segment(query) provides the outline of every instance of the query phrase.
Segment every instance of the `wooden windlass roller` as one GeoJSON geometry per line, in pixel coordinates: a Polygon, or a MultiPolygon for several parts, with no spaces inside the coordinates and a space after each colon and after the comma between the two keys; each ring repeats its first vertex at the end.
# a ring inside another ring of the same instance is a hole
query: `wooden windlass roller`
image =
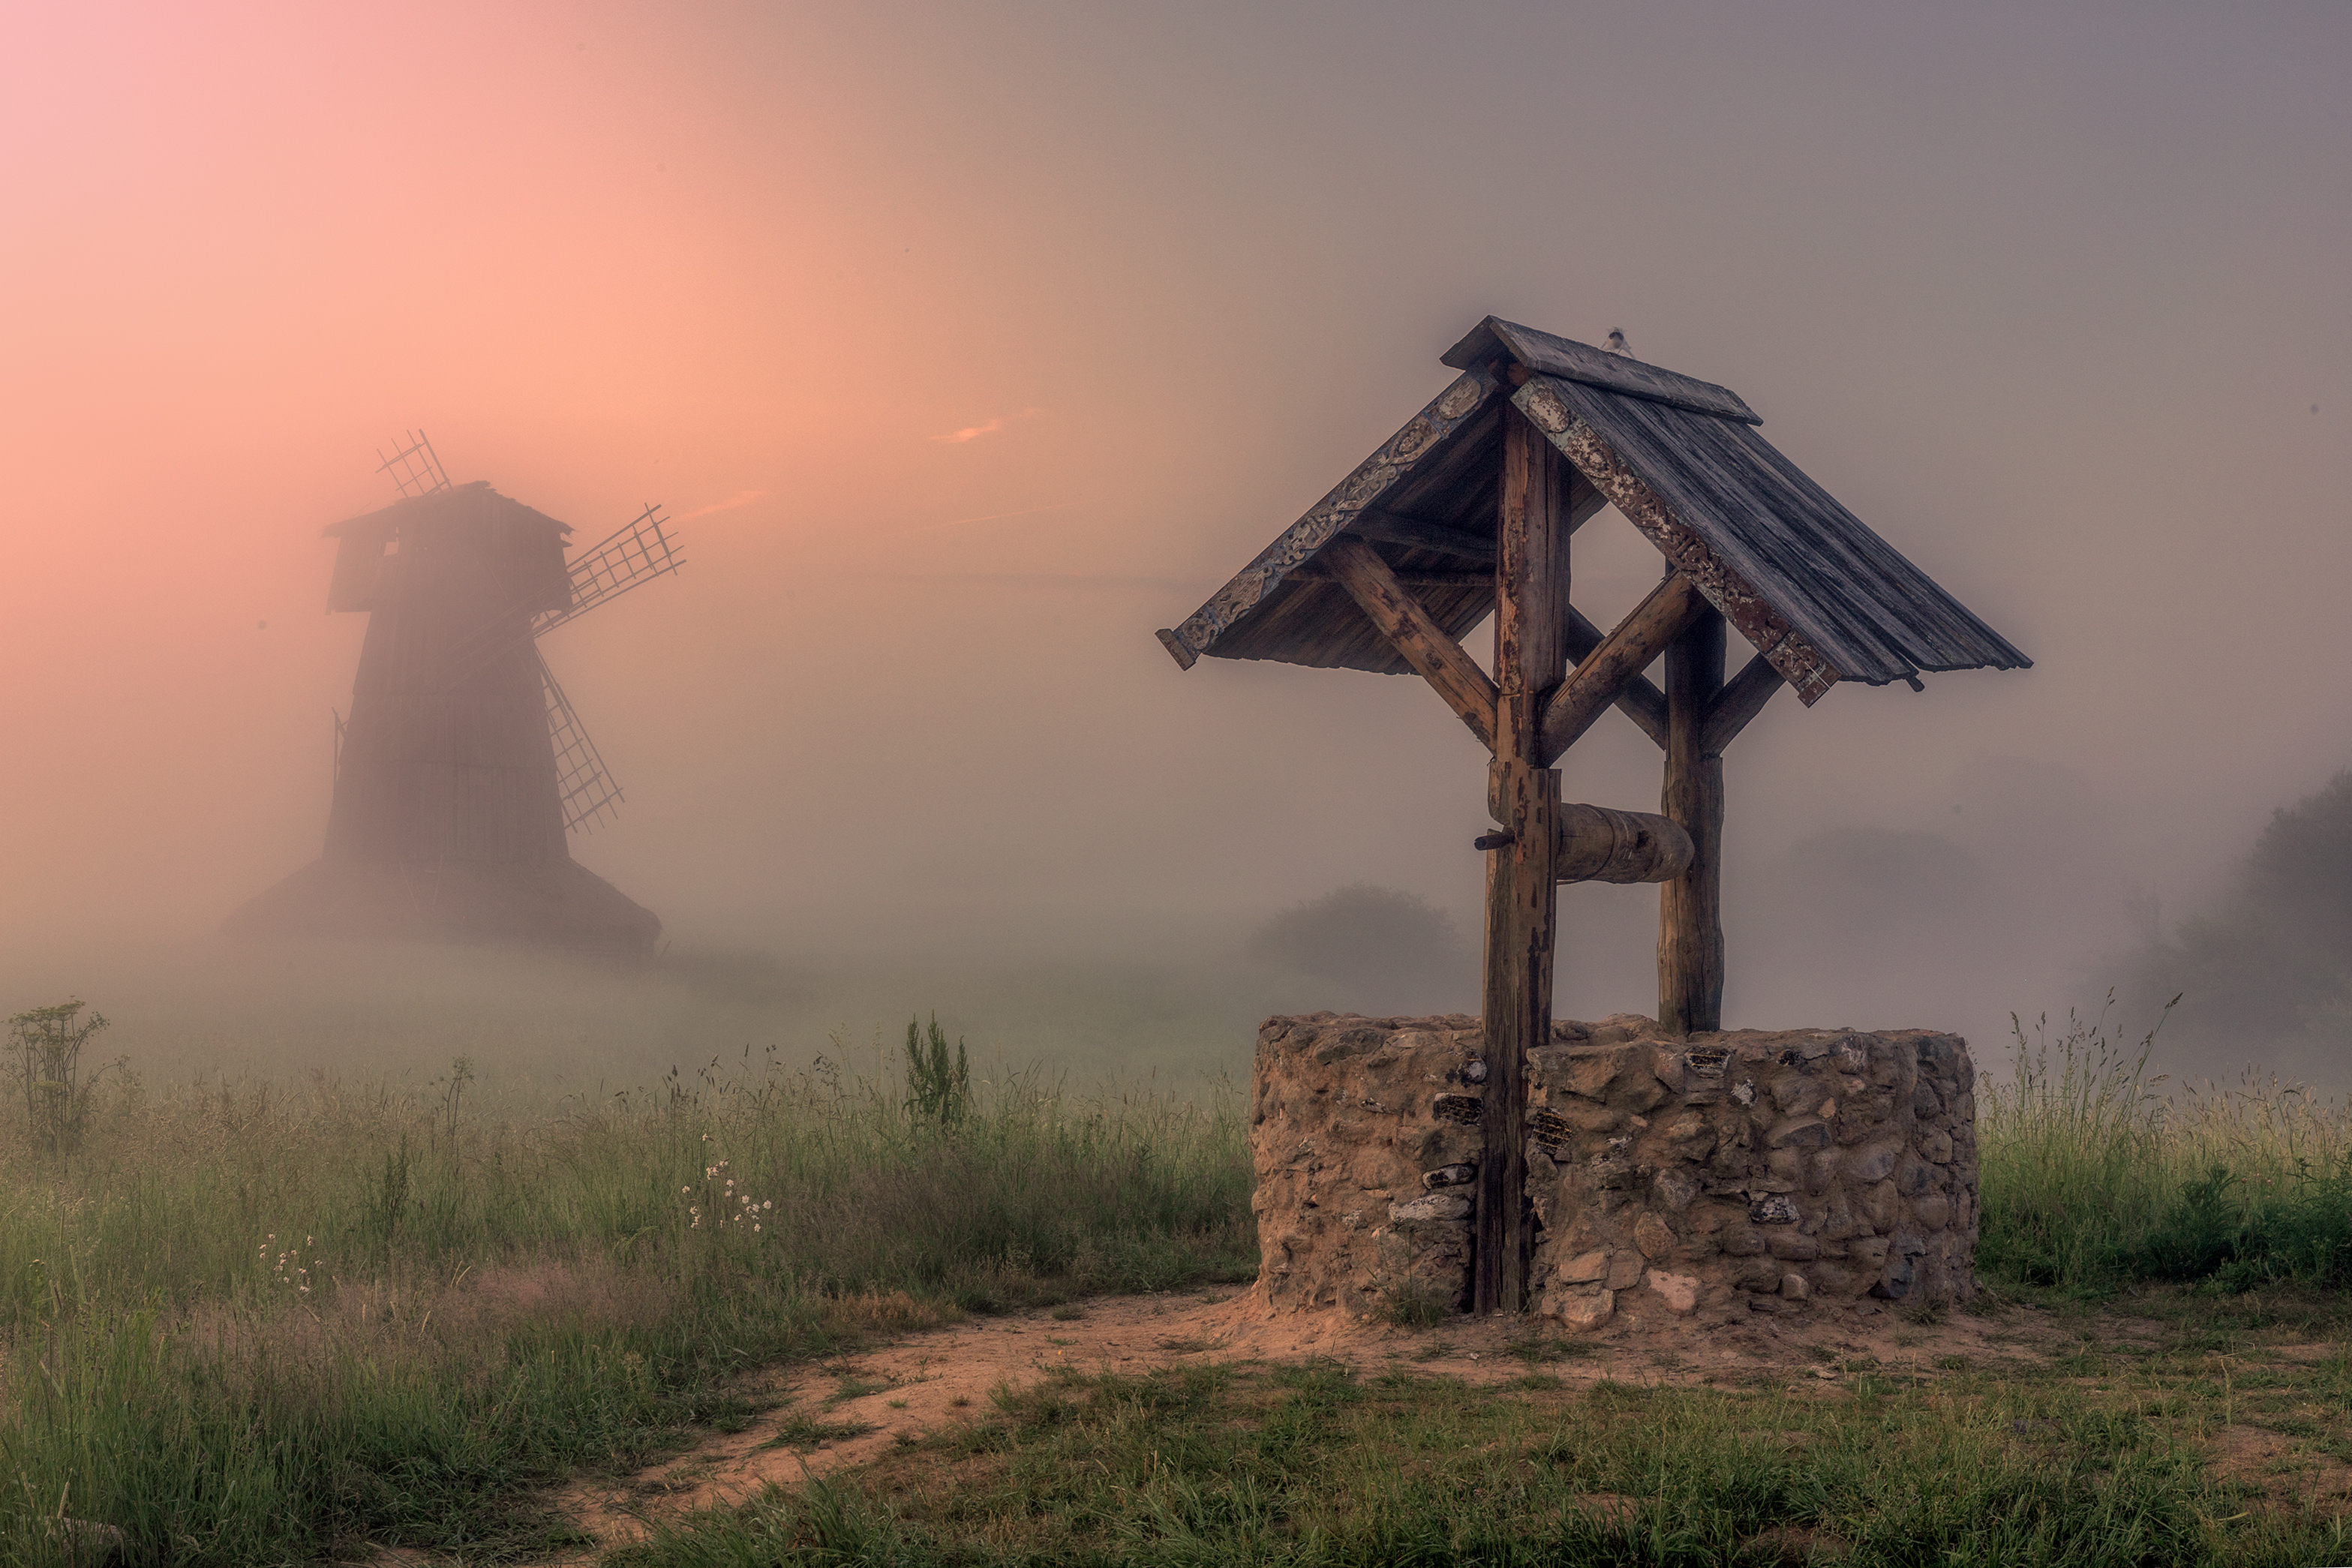
{"type": "Polygon", "coordinates": [[[1554,874],[1559,882],[1597,881],[1618,884],[1663,883],[1686,874],[1696,859],[1696,847],[1687,830],[1666,816],[1580,804],[1563,804],[1559,810],[1554,874]]]}

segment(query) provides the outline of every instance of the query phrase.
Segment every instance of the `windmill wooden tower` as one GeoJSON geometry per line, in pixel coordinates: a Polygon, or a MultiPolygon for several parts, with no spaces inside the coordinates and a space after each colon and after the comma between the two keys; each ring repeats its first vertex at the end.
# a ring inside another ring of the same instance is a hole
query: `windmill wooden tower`
{"type": "Polygon", "coordinates": [[[1557,885],[1583,880],[1660,884],[1659,1023],[1681,1036],[1720,1029],[1725,972],[1720,884],[1725,749],[1785,685],[1809,708],[1839,683],[1920,685],[1920,673],[2028,667],[2031,660],[1895,550],[1755,431],[1761,419],[1730,389],[1489,316],[1441,358],[1459,376],[1186,620],[1157,635],[1181,668],[1209,656],[1422,676],[1488,754],[1486,807],[1497,828],[1473,842],[1488,856],[1483,1023],[1487,1053],[1473,1286],[1479,1311],[1520,1310],[1530,1232],[1523,1194],[1525,1053],[1550,1040],[1557,885]],[[1558,760],[1612,706],[1663,751],[1662,813],[1634,813],[1563,802],[1558,760]],[[1664,556],[1659,586],[1605,635],[1570,604],[1570,536],[1612,505],[1664,556]],[[1458,640],[1493,616],[1493,675],[1479,667],[1458,640]],[[1727,628],[1755,650],[1727,681],[1727,628]],[[1643,673],[1662,660],[1663,689],[1643,673]]]}
{"type": "Polygon", "coordinates": [[[322,857],[238,909],[226,923],[233,933],[546,942],[613,951],[650,952],[660,921],[570,858],[568,833],[592,830],[623,798],[536,644],[545,632],[684,564],[666,520],[653,505],[605,540],[565,562],[567,526],[478,482],[453,487],[421,431],[383,460],[401,500],[324,530],[339,542],[327,609],[370,615],[347,721],[337,719],[332,805],[322,857]]]}

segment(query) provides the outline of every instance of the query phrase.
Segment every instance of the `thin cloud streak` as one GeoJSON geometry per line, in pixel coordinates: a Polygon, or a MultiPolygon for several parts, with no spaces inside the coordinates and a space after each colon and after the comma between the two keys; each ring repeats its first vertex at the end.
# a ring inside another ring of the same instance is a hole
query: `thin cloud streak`
{"type": "Polygon", "coordinates": [[[678,515],[675,521],[684,521],[740,508],[765,497],[770,493],[762,489],[747,489],[739,491],[723,500],[678,515]]]}
{"type": "Polygon", "coordinates": [[[930,437],[932,441],[948,444],[963,444],[986,435],[1001,431],[1012,421],[1031,417],[1044,411],[1035,407],[1029,407],[1009,416],[995,416],[977,425],[930,437]]]}

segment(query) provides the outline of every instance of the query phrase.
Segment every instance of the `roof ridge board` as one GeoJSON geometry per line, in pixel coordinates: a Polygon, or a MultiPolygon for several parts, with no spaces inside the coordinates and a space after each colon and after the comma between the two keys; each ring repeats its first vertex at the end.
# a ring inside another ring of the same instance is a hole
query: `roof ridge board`
{"type": "Polygon", "coordinates": [[[1737,394],[1723,386],[1490,315],[1440,357],[1442,364],[1465,370],[1500,349],[1531,372],[1667,404],[1693,412],[1754,425],[1762,421],[1737,394]]]}

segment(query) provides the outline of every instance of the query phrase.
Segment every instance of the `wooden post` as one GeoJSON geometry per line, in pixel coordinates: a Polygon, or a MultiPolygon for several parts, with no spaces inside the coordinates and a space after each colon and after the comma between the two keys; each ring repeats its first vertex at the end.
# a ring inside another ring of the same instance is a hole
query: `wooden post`
{"type": "Polygon", "coordinates": [[[1678,1034],[1720,1029],[1725,966],[1720,907],[1720,858],[1725,802],[1721,752],[1705,743],[1708,712],[1724,683],[1726,622],[1712,610],[1687,626],[1666,651],[1667,743],[1661,811],[1688,833],[1696,853],[1688,872],[1661,886],[1658,1022],[1668,1031],[1678,1034]]]}
{"type": "Polygon", "coordinates": [[[1524,1192],[1525,1054],[1549,1041],[1557,889],[1555,869],[1560,792],[1559,773],[1541,765],[1541,722],[1546,700],[1564,675],[1570,469],[1549,442],[1516,410],[1507,413],[1497,561],[1496,755],[1489,782],[1488,808],[1511,841],[1488,854],[1483,1018],[1486,1061],[1473,1298],[1475,1311],[1516,1313],[1525,1310],[1531,1235],[1524,1192]]]}

